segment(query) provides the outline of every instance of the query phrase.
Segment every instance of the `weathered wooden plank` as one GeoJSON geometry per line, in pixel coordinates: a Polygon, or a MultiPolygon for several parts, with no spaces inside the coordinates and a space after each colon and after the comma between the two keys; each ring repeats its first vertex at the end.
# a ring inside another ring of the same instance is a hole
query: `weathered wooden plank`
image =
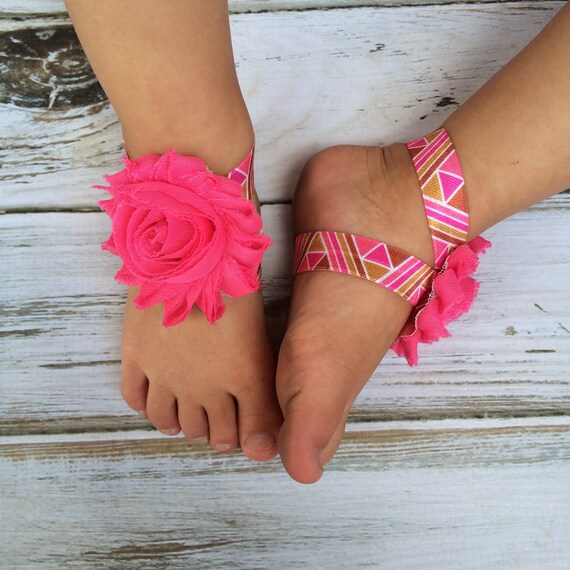
{"type": "Polygon", "coordinates": [[[565,569],[570,558],[570,500],[568,474],[570,463],[570,427],[567,420],[513,425],[483,422],[421,430],[410,426],[376,426],[349,435],[319,484],[307,488],[288,480],[277,460],[265,465],[253,463],[236,454],[220,457],[179,440],[150,438],[143,434],[126,441],[96,435],[64,443],[0,444],[0,471],[2,478],[0,533],[3,539],[3,564],[11,568],[197,568],[362,568],[529,569],[565,569]]]}
{"type": "MultiPolygon", "coordinates": [[[[351,461],[368,460],[359,467],[375,471],[390,468],[434,467],[442,463],[442,458],[447,457],[447,467],[467,467],[501,465],[512,463],[538,463],[570,460],[570,418],[566,417],[432,420],[392,421],[349,423],[339,454],[329,466],[333,470],[347,470],[351,461]],[[541,444],[534,447],[524,444],[528,437],[541,444]]],[[[189,444],[183,436],[169,437],[150,430],[125,430],[114,432],[97,432],[0,436],[0,458],[16,462],[32,460],[52,462],[64,458],[71,459],[99,458],[107,460],[129,456],[159,457],[163,456],[180,457],[188,456],[195,460],[195,475],[221,475],[229,471],[258,473],[277,472],[281,470],[279,461],[264,463],[251,462],[238,451],[225,455],[214,454],[208,445],[189,444]]]]}
{"type": "MultiPolygon", "coordinates": [[[[303,10],[330,9],[338,8],[410,6],[459,3],[449,0],[229,0],[228,4],[231,13],[303,10]]],[[[24,3],[17,0],[1,0],[0,5],[0,17],[14,15],[25,16],[50,15],[63,15],[67,14],[63,0],[28,0],[24,3]]],[[[505,3],[506,0],[461,0],[461,3],[505,3]]],[[[510,4],[525,0],[507,0],[510,4]]]]}
{"type": "MultiPolygon", "coordinates": [[[[258,131],[257,178],[261,197],[265,202],[289,201],[300,169],[307,158],[322,147],[342,142],[378,144],[415,137],[440,125],[444,118],[538,32],[563,3],[535,1],[506,4],[344,9],[233,15],[232,23],[239,75],[258,131]]],[[[50,53],[51,68],[42,71],[40,85],[33,79],[39,60],[16,55],[24,44],[17,44],[0,63],[14,75],[3,83],[4,100],[12,102],[0,106],[0,182],[2,186],[0,209],[28,208],[92,208],[97,194],[88,187],[100,181],[102,175],[119,168],[120,134],[113,111],[103,102],[85,107],[86,100],[97,101],[100,96],[97,85],[90,81],[76,45],[69,42],[69,27],[41,19],[2,23],[5,43],[10,34],[36,38],[35,49],[40,55],[50,53]],[[23,105],[41,105],[33,109],[23,105]]]]}
{"type": "Polygon", "coordinates": [[[64,109],[89,106],[106,101],[106,96],[96,79],[71,26],[57,26],[50,29],[23,29],[11,32],[0,33],[0,61],[3,71],[3,80],[0,86],[0,103],[30,108],[64,109]]]}
{"type": "MultiPolygon", "coordinates": [[[[358,400],[353,420],[375,419],[473,417],[484,415],[505,417],[570,413],[570,300],[567,289],[570,278],[570,250],[566,241],[570,195],[560,195],[512,218],[488,233],[495,247],[483,257],[479,275],[482,286],[476,307],[451,329],[454,336],[432,346],[422,347],[421,366],[412,370],[394,355],[387,356],[358,400]],[[528,259],[533,259],[533,271],[529,271],[528,259]]],[[[144,422],[131,417],[118,392],[122,289],[111,280],[118,266],[117,259],[98,250],[98,243],[107,237],[108,221],[101,213],[54,213],[50,214],[7,214],[0,217],[0,266],[5,268],[0,289],[0,392],[0,431],[5,434],[120,429],[127,420],[130,427],[143,427],[144,422]]],[[[273,332],[278,337],[290,281],[291,238],[288,206],[263,206],[266,229],[272,236],[275,244],[265,259],[265,286],[273,332]]]]}

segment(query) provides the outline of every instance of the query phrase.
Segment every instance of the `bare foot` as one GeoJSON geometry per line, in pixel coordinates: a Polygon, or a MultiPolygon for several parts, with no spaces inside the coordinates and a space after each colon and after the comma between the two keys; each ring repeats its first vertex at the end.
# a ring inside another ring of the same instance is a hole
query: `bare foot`
{"type": "MultiPolygon", "coordinates": [[[[364,279],[328,272],[308,272],[295,276],[288,328],[280,351],[277,375],[277,392],[285,419],[279,438],[279,449],[283,463],[290,476],[301,483],[313,483],[321,477],[323,467],[334,455],[342,438],[348,413],[355,399],[400,331],[411,310],[411,305],[390,291],[364,279]]],[[[313,157],[305,167],[298,186],[294,206],[294,224],[296,233],[318,230],[332,230],[362,235],[397,246],[433,266],[434,254],[415,169],[405,145],[395,144],[385,148],[352,146],[331,147],[313,157]]]]}
{"type": "Polygon", "coordinates": [[[165,328],[162,324],[163,310],[161,304],[142,311],[136,308],[133,301],[138,291],[131,287],[126,305],[122,349],[123,372],[122,393],[127,403],[134,409],[146,415],[159,430],[168,435],[175,435],[181,431],[192,442],[204,443],[209,439],[213,449],[222,452],[231,451],[240,445],[245,455],[255,460],[264,461],[273,458],[277,452],[277,436],[282,420],[275,394],[274,380],[275,374],[273,351],[267,336],[261,292],[250,294],[239,299],[225,298],[226,314],[213,325],[209,324],[201,311],[195,307],[186,320],[175,326],[165,328]]]}

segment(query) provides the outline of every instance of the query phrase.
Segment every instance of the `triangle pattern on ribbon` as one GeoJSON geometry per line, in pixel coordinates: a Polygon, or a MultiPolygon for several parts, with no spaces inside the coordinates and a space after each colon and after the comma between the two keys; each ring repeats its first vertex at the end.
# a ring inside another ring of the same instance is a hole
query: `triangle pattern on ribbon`
{"type": "Polygon", "coordinates": [[[377,282],[384,277],[390,272],[390,268],[381,265],[367,260],[363,260],[363,263],[366,270],[366,274],[371,281],[377,282]]]}
{"type": "Polygon", "coordinates": [[[444,129],[440,129],[425,137],[407,144],[408,149],[412,157],[420,182],[422,194],[426,208],[428,221],[436,259],[436,269],[441,269],[439,262],[443,263],[442,258],[439,254],[444,250],[448,251],[466,241],[468,229],[468,216],[464,180],[461,168],[457,154],[447,133],[444,129]],[[427,196],[431,199],[429,206],[426,202],[427,196]],[[443,240],[445,248],[441,245],[443,240]]]}
{"type": "Polygon", "coordinates": [[[463,185],[463,179],[454,174],[443,171],[440,170],[438,174],[439,179],[439,183],[441,186],[444,203],[448,203],[455,194],[459,188],[463,185]]]}
{"type": "Polygon", "coordinates": [[[388,269],[392,269],[393,265],[389,255],[387,245],[383,243],[375,242],[375,246],[366,253],[361,252],[361,256],[367,261],[384,267],[388,269]]]}
{"type": "Polygon", "coordinates": [[[408,301],[419,300],[427,288],[433,277],[434,270],[421,261],[402,250],[393,246],[364,237],[332,231],[317,231],[298,235],[296,239],[294,272],[298,273],[306,271],[333,271],[361,277],[390,289],[408,301]]]}
{"type": "Polygon", "coordinates": [[[246,157],[231,171],[229,173],[227,177],[231,180],[237,182],[242,188],[242,195],[244,199],[251,200],[254,194],[253,165],[254,148],[253,147],[246,157]]]}

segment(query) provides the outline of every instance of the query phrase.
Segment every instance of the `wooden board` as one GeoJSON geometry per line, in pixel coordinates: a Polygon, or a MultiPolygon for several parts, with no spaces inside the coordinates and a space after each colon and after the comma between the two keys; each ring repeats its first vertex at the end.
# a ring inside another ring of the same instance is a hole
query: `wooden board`
{"type": "MultiPolygon", "coordinates": [[[[393,355],[387,356],[357,401],[344,443],[318,486],[302,487],[289,480],[278,461],[256,465],[236,453],[221,457],[179,438],[165,439],[125,406],[119,394],[119,336],[124,291],[111,280],[119,263],[97,247],[110,230],[105,216],[94,210],[101,193],[88,189],[118,167],[120,136],[116,117],[102,95],[73,34],[61,0],[0,0],[0,201],[0,251],[0,567],[10,569],[126,569],[297,568],[318,569],[567,570],[570,566],[570,301],[569,194],[557,196],[505,222],[487,233],[495,247],[484,256],[478,276],[483,286],[474,310],[451,327],[454,336],[422,351],[421,366],[413,371],[393,355]]],[[[435,127],[547,23],[564,2],[529,1],[483,4],[487,0],[439,6],[448,0],[232,0],[230,4],[239,75],[258,129],[257,177],[266,227],[276,243],[264,260],[268,316],[276,340],[282,330],[290,281],[291,236],[288,203],[301,165],[315,150],[339,142],[382,143],[410,138],[435,127]]]]}
{"type": "Polygon", "coordinates": [[[36,568],[206,569],[329,568],[401,570],[413,568],[551,570],[567,569],[570,558],[570,500],[568,477],[570,465],[570,425],[567,418],[558,420],[433,422],[428,425],[380,424],[349,434],[318,486],[304,487],[293,483],[282,473],[279,463],[255,464],[236,454],[217,458],[201,447],[192,448],[181,439],[156,438],[144,433],[66,437],[65,442],[51,436],[24,443],[15,438],[0,442],[0,471],[4,477],[0,497],[2,549],[2,565],[7,568],[36,568]]]}
{"type": "MultiPolygon", "coordinates": [[[[258,142],[257,181],[262,200],[267,203],[289,202],[302,164],[317,150],[339,142],[376,144],[409,139],[438,127],[454,108],[463,101],[531,39],[564,3],[536,1],[505,4],[397,7],[266,12],[231,16],[239,76],[256,125],[258,142]]],[[[10,80],[2,83],[0,112],[1,210],[93,208],[98,195],[90,186],[101,181],[101,175],[118,170],[121,138],[115,116],[106,103],[97,103],[101,93],[89,75],[81,52],[71,39],[68,20],[34,19],[5,19],[0,21],[0,44],[8,42],[0,61],[11,70],[10,80]],[[21,49],[23,38],[34,43],[35,57],[21,49]],[[41,64],[48,55],[53,63],[46,67],[41,64]],[[77,70],[70,80],[68,68],[77,70]]],[[[2,3],[5,9],[16,3],[2,3]]]]}
{"type": "MultiPolygon", "coordinates": [[[[228,0],[230,13],[281,11],[295,11],[341,8],[409,6],[428,4],[451,4],[451,0],[228,0]]],[[[3,0],[0,4],[0,17],[12,15],[26,16],[49,15],[67,15],[64,0],[29,0],[22,2],[15,0],[3,0]]],[[[463,3],[497,3],[497,0],[463,0],[463,3]]],[[[524,0],[511,0],[511,3],[524,0]]]]}
{"type": "MultiPolygon", "coordinates": [[[[412,370],[395,355],[389,354],[359,398],[353,416],[353,420],[396,419],[563,414],[570,413],[570,299],[567,292],[570,279],[570,249],[564,240],[570,208],[570,195],[564,193],[514,217],[488,232],[494,248],[484,256],[478,276],[482,284],[479,298],[472,312],[451,327],[453,337],[421,349],[421,367],[412,370]],[[528,272],[528,259],[533,259],[534,272],[528,272]]],[[[96,429],[121,429],[126,417],[133,417],[118,394],[121,311],[124,290],[111,279],[119,265],[116,258],[99,250],[99,243],[104,240],[109,229],[107,219],[103,213],[42,213],[0,215],[0,266],[11,269],[3,274],[0,295],[0,350],[9,365],[0,368],[0,433],[42,433],[96,429]]],[[[291,236],[288,224],[289,206],[263,206],[266,229],[276,242],[265,259],[265,288],[273,330],[277,337],[284,318],[290,281],[291,236]]],[[[146,424],[135,417],[128,424],[135,429],[146,424]]]]}

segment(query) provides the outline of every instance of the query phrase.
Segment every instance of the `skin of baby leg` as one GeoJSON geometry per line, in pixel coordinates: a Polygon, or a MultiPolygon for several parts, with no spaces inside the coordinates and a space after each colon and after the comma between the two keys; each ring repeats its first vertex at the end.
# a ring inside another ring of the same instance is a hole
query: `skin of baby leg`
{"type": "MultiPolygon", "coordinates": [[[[457,150],[463,168],[470,211],[469,239],[509,216],[570,186],[570,66],[566,64],[570,26],[570,5],[566,4],[538,37],[454,113],[444,124],[457,150]]],[[[324,466],[337,451],[351,405],[392,342],[411,309],[399,297],[367,281],[331,272],[300,273],[295,279],[288,327],[280,352],[277,375],[277,389],[285,420],[278,440],[282,462],[292,478],[303,483],[313,483],[322,476],[324,466]]],[[[327,149],[309,161],[299,183],[295,202],[294,223],[298,232],[327,229],[360,234],[405,248],[408,252],[428,262],[425,248],[427,232],[425,219],[411,230],[405,222],[408,217],[416,219],[423,211],[417,177],[405,146],[396,144],[383,149],[346,146],[327,149]]]]}
{"type": "Polygon", "coordinates": [[[470,215],[470,237],[477,235],[504,219],[544,199],[570,187],[570,146],[566,143],[570,136],[570,70],[567,39],[570,35],[570,5],[566,4],[538,36],[445,121],[444,126],[451,136],[460,158],[468,192],[470,215]]]}
{"type": "MultiPolygon", "coordinates": [[[[88,59],[119,117],[126,148],[133,159],[151,153],[162,154],[171,148],[180,154],[201,157],[214,173],[225,175],[243,159],[252,147],[254,136],[251,122],[236,75],[232,49],[227,2],[222,0],[171,0],[164,2],[149,0],[99,0],[95,2],[67,0],[67,7],[88,59]]],[[[277,454],[276,440],[282,419],[274,388],[274,356],[266,331],[261,292],[236,299],[226,298],[226,313],[213,327],[195,307],[183,323],[169,328],[162,327],[163,308],[159,305],[143,311],[134,307],[137,288],[131,288],[127,299],[123,329],[122,355],[123,369],[121,389],[127,404],[147,417],[159,429],[170,436],[182,431],[191,441],[209,439],[214,450],[229,451],[240,445],[246,455],[255,460],[269,460],[277,454]]]]}

